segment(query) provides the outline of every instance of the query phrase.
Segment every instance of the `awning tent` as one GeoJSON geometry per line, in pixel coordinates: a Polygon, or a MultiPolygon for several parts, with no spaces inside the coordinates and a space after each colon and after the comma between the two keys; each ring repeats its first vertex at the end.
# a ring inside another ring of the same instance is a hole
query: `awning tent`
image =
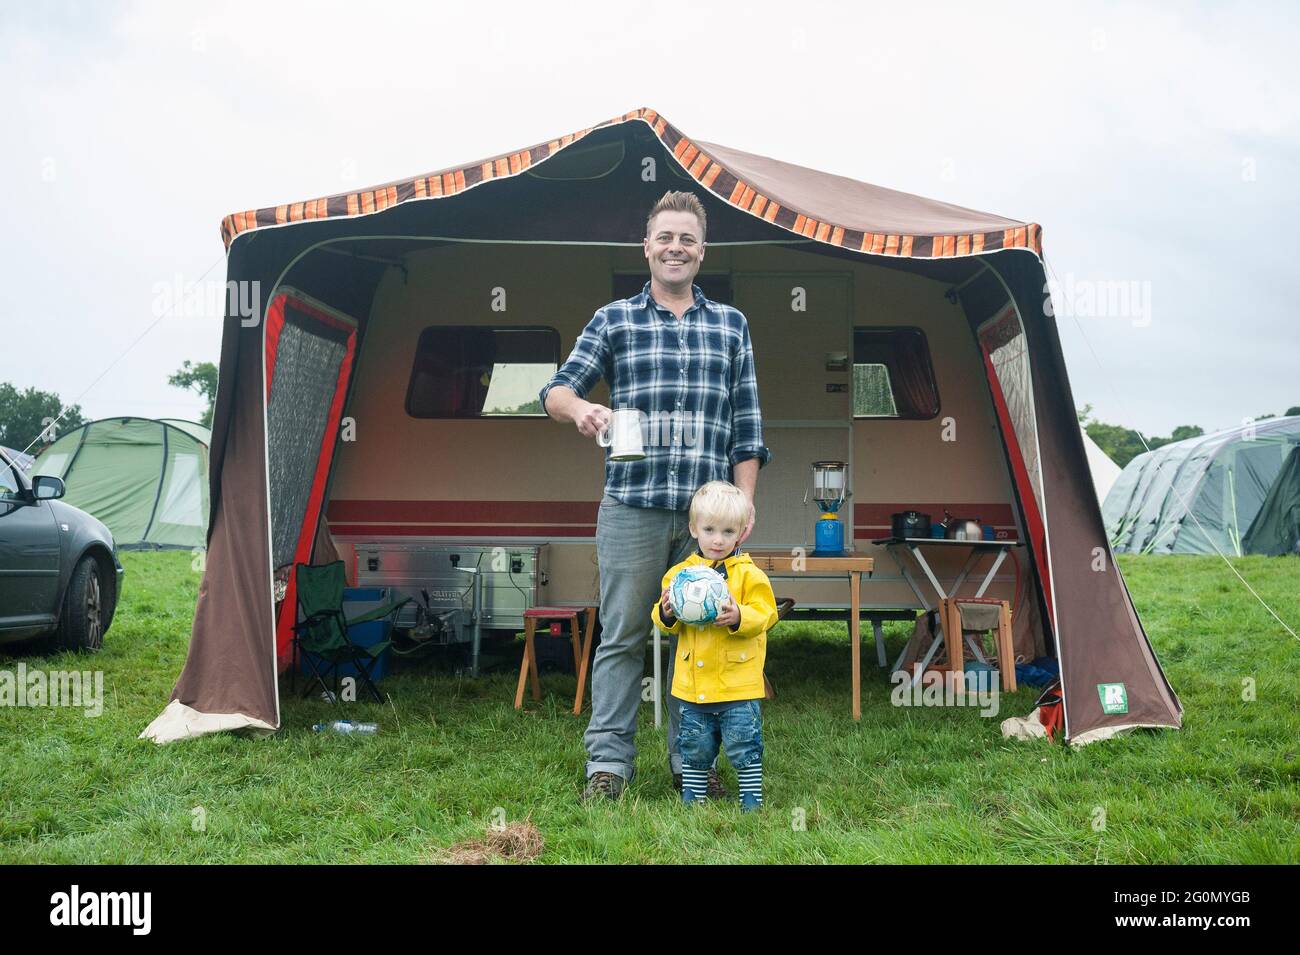
{"type": "Polygon", "coordinates": [[[1263,420],[1165,445],[1133,458],[1126,466],[1104,502],[1103,511],[1108,535],[1116,552],[1159,554],[1222,554],[1236,557],[1250,552],[1243,539],[1277,479],[1289,454],[1300,442],[1300,415],[1263,420]]]}
{"type": "MultiPolygon", "coordinates": [[[[352,193],[235,213],[222,222],[230,282],[261,289],[259,320],[228,314],[224,328],[211,464],[212,513],[206,575],[197,606],[189,657],[167,707],[142,735],[163,742],[222,729],[274,730],[279,727],[277,605],[290,564],[311,554],[330,474],[339,414],[349,400],[350,372],[367,334],[377,285],[407,252],[448,243],[640,246],[647,209],[668,189],[692,188],[706,205],[709,244],[801,244],[809,254],[918,274],[943,283],[979,368],[985,402],[994,409],[1002,472],[1012,476],[1016,513],[1031,556],[1027,585],[1062,666],[1067,738],[1080,743],[1130,726],[1178,727],[1182,708],[1158,665],[1109,550],[1055,326],[1045,305],[1039,226],[889,190],[686,137],[652,109],[639,109],[575,133],[500,156],[352,193]],[[1104,704],[1109,683],[1126,687],[1125,711],[1104,704]]],[[[777,144],[795,133],[775,131],[777,144]]]]}
{"type": "Polygon", "coordinates": [[[31,474],[59,476],[66,484],[66,501],[102,521],[111,531],[118,546],[128,549],[204,547],[208,520],[208,457],[209,429],[188,420],[121,417],[94,421],[63,434],[38,456],[31,474]]]}

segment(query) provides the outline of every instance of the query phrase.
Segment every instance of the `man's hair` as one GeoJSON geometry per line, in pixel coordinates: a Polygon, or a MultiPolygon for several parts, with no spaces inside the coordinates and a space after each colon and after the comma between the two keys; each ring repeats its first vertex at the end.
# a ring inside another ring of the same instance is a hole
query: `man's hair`
{"type": "Polygon", "coordinates": [[[710,518],[719,523],[736,525],[741,531],[748,521],[750,510],[750,506],[743,492],[733,484],[725,481],[711,481],[699,488],[692,499],[689,512],[689,521],[697,530],[702,523],[710,518]]]}
{"type": "Polygon", "coordinates": [[[667,211],[691,213],[697,217],[700,225],[700,241],[704,242],[707,229],[707,216],[703,205],[699,199],[694,193],[685,191],[668,191],[660,198],[651,209],[646,221],[646,234],[649,238],[654,218],[661,212],[667,211]]]}

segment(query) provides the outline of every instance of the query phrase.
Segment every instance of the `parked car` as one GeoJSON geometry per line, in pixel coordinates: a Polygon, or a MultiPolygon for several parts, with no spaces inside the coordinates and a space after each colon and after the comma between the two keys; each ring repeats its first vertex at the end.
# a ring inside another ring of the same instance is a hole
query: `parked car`
{"type": "Polygon", "coordinates": [[[49,475],[31,478],[0,450],[0,644],[49,635],[58,648],[94,652],[101,647],[120,596],[124,573],[111,532],[96,518],[59,500],[65,493],[63,480],[49,475]]]}

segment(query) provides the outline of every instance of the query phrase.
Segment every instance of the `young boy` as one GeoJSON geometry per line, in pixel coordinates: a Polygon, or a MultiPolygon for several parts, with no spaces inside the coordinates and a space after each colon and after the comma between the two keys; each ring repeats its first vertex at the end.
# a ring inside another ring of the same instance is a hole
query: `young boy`
{"type": "Polygon", "coordinates": [[[665,573],[661,598],[652,611],[653,623],[662,630],[679,635],[671,694],[682,704],[679,742],[683,765],[682,802],[689,804],[707,799],[707,774],[722,747],[738,775],[741,807],[750,812],[762,805],[762,733],[759,700],[763,697],[766,632],[778,621],[774,595],[769,579],[736,545],[749,517],[748,498],[735,486],[723,481],[711,481],[697,490],[690,507],[689,530],[698,543],[697,552],[665,573]],[[711,566],[726,579],[730,598],[713,623],[697,627],[678,621],[671,603],[670,586],[675,575],[687,566],[711,566]]]}

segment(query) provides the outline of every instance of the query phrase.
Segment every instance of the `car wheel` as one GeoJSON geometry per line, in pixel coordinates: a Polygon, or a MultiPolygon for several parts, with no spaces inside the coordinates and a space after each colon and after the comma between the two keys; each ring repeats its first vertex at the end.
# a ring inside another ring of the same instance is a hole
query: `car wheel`
{"type": "Polygon", "coordinates": [[[64,611],[58,633],[57,643],[61,649],[94,652],[101,649],[104,631],[105,612],[104,591],[98,560],[91,556],[85,556],[77,565],[72,574],[65,597],[64,611]]]}

